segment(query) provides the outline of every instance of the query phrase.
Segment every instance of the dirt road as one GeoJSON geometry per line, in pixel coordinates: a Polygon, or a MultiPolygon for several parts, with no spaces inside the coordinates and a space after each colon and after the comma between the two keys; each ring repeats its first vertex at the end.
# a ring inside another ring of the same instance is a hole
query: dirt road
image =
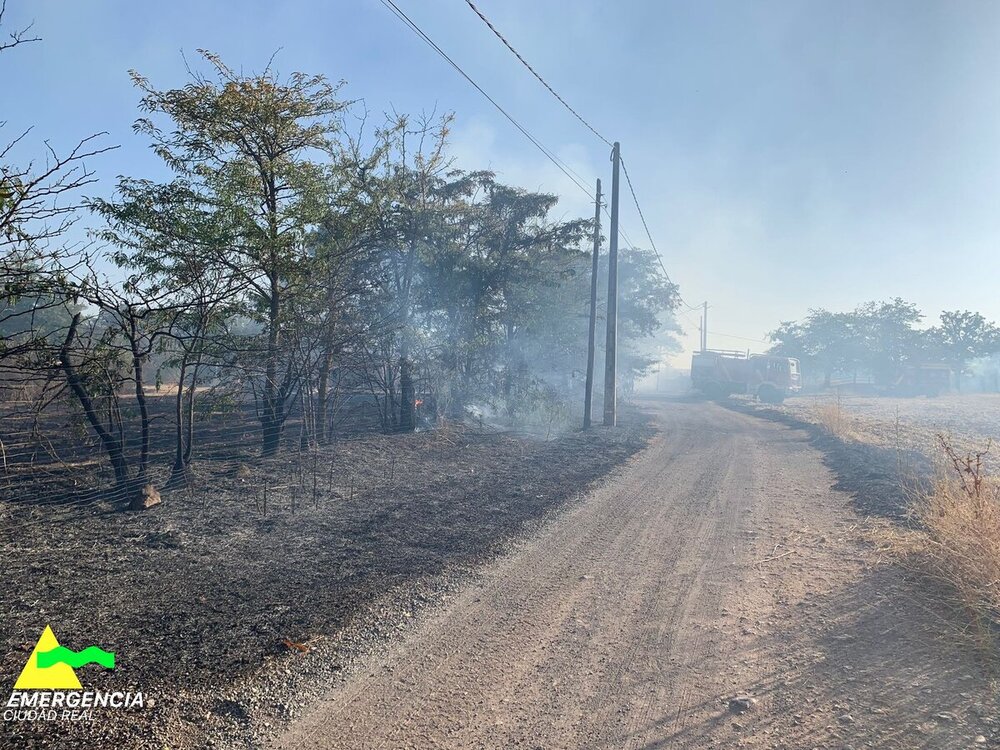
{"type": "Polygon", "coordinates": [[[849,497],[833,488],[837,480],[801,431],[710,404],[650,401],[661,431],[647,450],[513,553],[490,567],[483,579],[424,622],[377,661],[339,687],[278,740],[276,748],[486,748],[923,747],[946,748],[1000,746],[997,708],[986,676],[936,613],[924,609],[918,592],[890,567],[873,565],[849,497]],[[733,713],[726,698],[745,693],[755,701],[746,713],[733,713]]]}

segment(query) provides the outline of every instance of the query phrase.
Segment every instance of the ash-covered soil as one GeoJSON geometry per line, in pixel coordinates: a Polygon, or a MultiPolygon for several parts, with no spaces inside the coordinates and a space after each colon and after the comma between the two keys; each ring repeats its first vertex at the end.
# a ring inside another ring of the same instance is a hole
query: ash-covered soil
{"type": "Polygon", "coordinates": [[[141,711],[98,709],[92,723],[4,722],[0,747],[73,747],[172,748],[241,743],[251,723],[257,732],[295,716],[299,695],[312,679],[327,678],[410,622],[423,607],[446,598],[462,577],[502,551],[525,530],[642,448],[654,431],[642,416],[631,414],[624,428],[577,433],[546,441],[462,427],[398,436],[370,435],[342,442],[313,456],[267,459],[236,467],[199,464],[195,490],[165,494],[163,504],[141,513],[120,512],[105,504],[39,509],[0,503],[0,567],[3,571],[0,683],[10,689],[45,624],[50,624],[62,644],[76,650],[95,643],[117,654],[113,673],[92,665],[76,670],[86,689],[142,691],[154,704],[141,711]]]}

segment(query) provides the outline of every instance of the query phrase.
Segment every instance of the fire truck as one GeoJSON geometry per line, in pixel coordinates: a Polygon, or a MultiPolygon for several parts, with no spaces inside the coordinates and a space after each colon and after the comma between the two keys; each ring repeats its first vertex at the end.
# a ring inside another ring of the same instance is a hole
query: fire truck
{"type": "Polygon", "coordinates": [[[727,350],[704,350],[693,354],[691,370],[692,387],[708,397],[715,399],[734,394],[750,394],[767,403],[780,403],[789,395],[801,390],[799,360],[792,358],[727,350]]]}

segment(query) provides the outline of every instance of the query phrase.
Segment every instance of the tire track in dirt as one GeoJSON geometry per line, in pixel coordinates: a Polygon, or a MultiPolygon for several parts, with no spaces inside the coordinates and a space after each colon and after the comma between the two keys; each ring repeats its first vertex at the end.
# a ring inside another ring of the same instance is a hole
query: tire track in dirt
{"type": "MultiPolygon", "coordinates": [[[[859,547],[841,531],[856,521],[817,452],[793,429],[708,404],[661,401],[653,404],[662,431],[643,453],[503,559],[486,568],[483,578],[422,623],[362,672],[335,689],[271,746],[277,750],[322,748],[607,748],[843,746],[854,730],[831,719],[829,707],[789,714],[803,705],[817,705],[816,684],[833,706],[858,694],[851,651],[835,652],[828,645],[829,619],[850,620],[851,612],[842,612],[844,593],[859,580],[859,547]],[[761,699],[749,716],[733,716],[720,698],[747,689],[761,699]],[[847,662],[829,665],[826,651],[847,662]]],[[[911,737],[885,721],[865,726],[865,739],[911,737]]],[[[885,648],[882,631],[851,636],[885,648]]]]}
{"type": "MultiPolygon", "coordinates": [[[[467,594],[464,607],[456,606],[458,617],[448,617],[448,627],[451,632],[450,641],[454,643],[469,643],[483,622],[490,619],[500,631],[512,631],[533,620],[526,615],[526,610],[508,606],[505,575],[497,574],[475,590],[475,595],[470,602],[467,594]]],[[[407,654],[407,663],[401,664],[396,675],[400,685],[414,684],[418,673],[425,679],[446,672],[456,658],[463,656],[468,660],[466,667],[472,668],[479,657],[443,644],[429,643],[425,645],[417,644],[407,654]]],[[[576,527],[584,533],[579,545],[592,554],[603,555],[611,546],[611,539],[620,534],[622,527],[630,517],[630,504],[624,503],[618,512],[601,524],[578,523],[576,527]]],[[[554,557],[550,551],[561,546],[556,540],[552,545],[537,546],[534,567],[559,571],[565,575],[567,564],[575,569],[581,564],[565,555],[554,557]]],[[[525,601],[549,600],[553,585],[551,577],[539,576],[522,594],[525,601]]],[[[413,694],[413,713],[417,715],[425,713],[443,697],[440,691],[432,689],[422,694],[413,694]]],[[[369,693],[379,693],[382,686],[367,682],[358,682],[335,712],[339,713],[350,701],[363,700],[369,693]]],[[[505,672],[505,665],[495,665],[496,673],[505,672]]],[[[578,509],[570,512],[570,516],[579,513],[578,509]]],[[[391,732],[386,741],[394,739],[391,732]]]]}
{"type": "MultiPolygon", "coordinates": [[[[654,722],[652,718],[658,707],[669,706],[676,707],[669,722],[663,725],[666,731],[676,734],[683,730],[696,689],[696,681],[671,679],[673,670],[689,671],[702,661],[705,632],[702,628],[688,628],[693,612],[708,610],[712,617],[717,616],[716,597],[705,591],[706,573],[712,570],[722,556],[729,554],[730,538],[736,517],[728,488],[742,464],[739,451],[727,442],[712,456],[711,467],[721,467],[721,477],[712,469],[701,476],[693,489],[685,497],[689,514],[701,522],[686,535],[690,542],[683,559],[674,562],[676,579],[668,597],[659,595],[668,576],[661,574],[657,587],[649,592],[649,607],[645,614],[645,627],[636,631],[646,636],[635,640],[635,649],[645,654],[648,667],[645,672],[637,670],[638,679],[651,685],[651,698],[646,699],[641,711],[635,712],[619,737],[601,737],[600,746],[614,746],[637,747],[642,745],[641,737],[654,722]],[[660,657],[673,654],[671,661],[660,657]],[[687,569],[677,570],[677,564],[687,569]]],[[[692,435],[678,436],[682,444],[691,442],[692,435]]]]}

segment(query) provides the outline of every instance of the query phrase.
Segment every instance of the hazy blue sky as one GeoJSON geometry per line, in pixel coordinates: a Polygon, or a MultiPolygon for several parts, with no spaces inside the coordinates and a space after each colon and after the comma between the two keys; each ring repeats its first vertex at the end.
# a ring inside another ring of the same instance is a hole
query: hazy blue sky
{"type": "MultiPolygon", "coordinates": [[[[620,142],[663,259],[689,302],[711,301],[711,329],[758,339],[781,320],[798,318],[814,305],[844,310],[868,299],[903,296],[934,317],[941,309],[972,308],[1000,320],[996,281],[1000,217],[1000,2],[960,0],[727,2],[477,0],[482,9],[550,82],[601,131],[620,142]]],[[[91,163],[103,179],[90,193],[109,193],[118,174],[158,177],[162,170],[142,139],[131,133],[138,98],[126,74],[133,67],[164,88],[186,81],[182,50],[194,62],[198,47],[216,51],[232,66],[259,71],[278,48],[275,65],[282,73],[300,70],[346,80],[345,97],[364,99],[370,111],[455,111],[454,148],[462,167],[491,167],[512,183],[560,193],[566,215],[590,215],[587,199],[469,86],[376,0],[272,2],[169,2],[8,0],[9,29],[33,20],[42,41],[0,55],[0,114],[6,137],[36,125],[18,154],[20,162],[40,151],[44,138],[63,151],[80,136],[105,129],[122,148],[91,163]]],[[[530,130],[587,178],[610,178],[607,148],[564,111],[496,40],[462,0],[397,0],[398,4],[530,130]]],[[[636,243],[643,236],[631,203],[623,200],[623,226],[636,243]]],[[[688,347],[697,340],[695,313],[680,319],[689,331],[688,347]]],[[[711,346],[754,346],[738,339],[712,336],[711,346]]]]}

